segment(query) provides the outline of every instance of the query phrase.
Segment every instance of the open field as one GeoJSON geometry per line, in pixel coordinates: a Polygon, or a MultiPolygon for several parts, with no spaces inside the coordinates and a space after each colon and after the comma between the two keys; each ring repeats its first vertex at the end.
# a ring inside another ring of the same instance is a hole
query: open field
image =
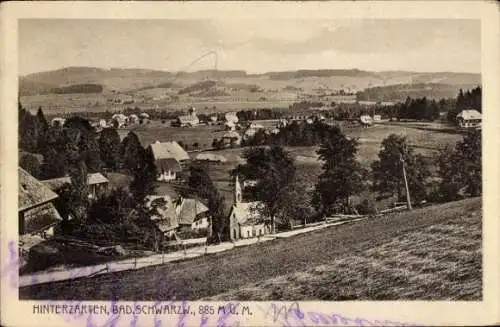
{"type": "MultiPolygon", "coordinates": [[[[462,138],[461,134],[455,133],[439,132],[440,125],[434,123],[426,124],[382,124],[367,128],[356,127],[350,128],[345,127],[344,132],[350,137],[357,137],[360,141],[358,156],[361,163],[367,168],[373,161],[378,159],[378,154],[382,140],[392,133],[407,135],[410,145],[414,148],[416,153],[420,153],[427,156],[437,154],[437,150],[446,145],[452,145],[462,138]],[[424,129],[431,127],[436,130],[431,131],[424,129]]],[[[194,128],[181,128],[169,126],[168,121],[165,125],[155,121],[150,125],[141,125],[134,129],[144,147],[157,140],[164,142],[165,141],[175,140],[183,142],[191,147],[196,141],[202,149],[211,146],[213,138],[219,138],[226,132],[221,130],[221,126],[201,126],[194,128]]],[[[224,156],[228,161],[223,164],[209,164],[210,176],[219,190],[226,200],[226,210],[231,207],[233,196],[233,189],[230,171],[244,161],[241,156],[245,148],[230,148],[210,152],[215,154],[224,156]]],[[[321,171],[321,164],[316,153],[317,147],[286,147],[295,158],[297,166],[297,176],[306,189],[312,189],[321,171]]],[[[129,130],[119,130],[121,137],[125,137],[129,130]]],[[[157,190],[162,192],[162,187],[157,190]]],[[[192,153],[194,157],[198,153],[192,153]]],[[[266,125],[266,122],[259,122],[266,125]]]]}
{"type": "Polygon", "coordinates": [[[415,210],[411,212],[396,213],[374,219],[333,227],[288,239],[281,239],[181,262],[83,279],[26,287],[19,290],[20,299],[83,300],[171,300],[215,298],[219,299],[270,300],[407,300],[416,299],[439,300],[482,300],[481,198],[474,198],[415,210]],[[216,282],[207,283],[208,279],[216,282]]]}
{"type": "Polygon", "coordinates": [[[46,114],[82,112],[120,111],[128,107],[138,107],[142,109],[159,108],[165,111],[183,109],[190,105],[194,105],[203,113],[216,111],[220,112],[244,109],[267,108],[287,108],[291,103],[305,99],[321,100],[328,104],[339,99],[333,95],[337,91],[342,90],[353,94],[360,90],[371,89],[369,99],[404,100],[407,95],[431,98],[446,98],[458,94],[459,88],[468,89],[480,84],[481,78],[479,74],[444,73],[388,72],[372,72],[356,70],[279,72],[260,74],[248,74],[244,72],[204,71],[179,74],[171,72],[136,69],[113,69],[109,70],[89,67],[68,67],[57,70],[37,73],[20,77],[19,86],[23,106],[29,110],[34,111],[41,105],[46,114]],[[55,89],[89,83],[102,86],[102,93],[72,94],[55,94],[55,89]],[[215,82],[206,87],[196,88],[192,91],[181,92],[204,81],[215,82]],[[412,77],[412,88],[400,86],[407,83],[410,73],[412,77]],[[127,103],[118,103],[113,100],[127,98],[127,103]],[[398,93],[391,89],[396,84],[398,93]],[[433,86],[427,83],[440,83],[433,86]]]}
{"type": "MultiPolygon", "coordinates": [[[[433,153],[446,145],[453,145],[463,137],[460,133],[446,130],[447,126],[436,123],[389,123],[379,124],[368,128],[356,127],[342,127],[342,121],[340,125],[347,137],[358,137],[360,144],[358,158],[364,163],[369,163],[377,159],[377,155],[382,140],[391,134],[406,135],[410,146],[414,147],[417,153],[427,155],[433,153]]],[[[119,133],[122,139],[130,131],[134,131],[138,136],[142,144],[146,146],[157,140],[162,142],[175,140],[181,141],[190,146],[197,141],[201,149],[210,148],[214,138],[220,138],[226,133],[221,126],[203,126],[184,128],[170,126],[170,121],[166,121],[164,125],[159,121],[152,121],[151,125],[139,125],[125,129],[120,129],[119,133]]],[[[314,147],[301,147],[288,149],[300,156],[297,160],[311,163],[316,156],[314,147]]],[[[226,149],[213,152],[227,157],[228,161],[240,161],[240,154],[242,149],[226,149]]],[[[277,121],[255,121],[265,126],[273,126],[277,121]]]]}
{"type": "Polygon", "coordinates": [[[172,141],[181,141],[190,147],[197,142],[200,148],[210,148],[214,138],[220,138],[227,132],[223,130],[223,126],[209,126],[187,127],[174,127],[170,126],[170,121],[166,121],[164,125],[160,123],[162,122],[155,121],[150,125],[137,125],[129,128],[117,130],[122,140],[131,130],[136,133],[142,145],[146,147],[157,140],[161,142],[172,141]]]}
{"type": "Polygon", "coordinates": [[[462,215],[455,220],[434,224],[422,229],[409,232],[403,235],[397,236],[387,243],[364,250],[347,253],[335,259],[332,263],[315,266],[308,269],[250,284],[203,300],[212,301],[256,300],[261,301],[278,300],[282,301],[319,299],[328,301],[349,300],[377,300],[406,299],[433,300],[437,299],[456,300],[481,300],[481,214],[474,212],[470,212],[462,215]]]}

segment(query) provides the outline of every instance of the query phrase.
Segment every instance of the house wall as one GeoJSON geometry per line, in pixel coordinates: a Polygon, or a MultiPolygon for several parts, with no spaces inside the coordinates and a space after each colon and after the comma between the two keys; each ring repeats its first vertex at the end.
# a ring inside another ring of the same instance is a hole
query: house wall
{"type": "Polygon", "coordinates": [[[241,226],[240,229],[240,234],[242,239],[252,238],[253,236],[252,230],[253,230],[252,226],[241,226]]]}
{"type": "Polygon", "coordinates": [[[204,218],[199,219],[191,224],[191,228],[197,230],[203,229],[207,229],[209,226],[209,221],[207,217],[202,217],[204,218]]]}
{"type": "Polygon", "coordinates": [[[160,181],[168,181],[175,180],[176,178],[176,173],[171,171],[172,170],[164,170],[159,174],[158,175],[157,180],[160,181]]]}
{"type": "Polygon", "coordinates": [[[89,185],[89,198],[91,199],[95,199],[105,194],[106,193],[108,184],[106,183],[103,183],[99,184],[89,185]]]}
{"type": "Polygon", "coordinates": [[[459,126],[462,127],[476,127],[481,125],[481,121],[480,119],[470,120],[466,120],[460,119],[459,122],[459,126]]]}
{"type": "Polygon", "coordinates": [[[230,239],[234,241],[240,239],[241,235],[240,236],[240,231],[239,226],[234,213],[232,208],[229,217],[229,230],[230,236],[229,234],[230,239]]]}

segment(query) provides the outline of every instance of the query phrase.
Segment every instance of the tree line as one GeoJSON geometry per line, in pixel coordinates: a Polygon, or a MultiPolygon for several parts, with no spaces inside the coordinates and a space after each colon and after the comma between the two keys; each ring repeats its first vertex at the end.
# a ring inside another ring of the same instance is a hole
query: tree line
{"type": "MultiPolygon", "coordinates": [[[[131,131],[121,142],[117,131],[112,128],[104,129],[99,135],[86,119],[77,116],[66,119],[64,126],[49,126],[41,109],[34,116],[19,105],[19,132],[20,166],[38,179],[48,179],[69,176],[70,182],[58,190],[59,197],[55,205],[63,218],[63,234],[94,236],[104,240],[109,233],[133,233],[129,230],[145,229],[142,227],[152,228],[145,202],[146,196],[155,192],[156,168],[152,153],[142,146],[136,134],[131,131]],[[105,168],[114,171],[121,171],[132,177],[128,190],[122,189],[115,190],[93,202],[89,202],[89,186],[87,180],[89,173],[101,171],[105,168]],[[44,159],[39,159],[40,154],[44,159]]],[[[144,242],[150,242],[151,233],[145,233],[144,242]]]]}

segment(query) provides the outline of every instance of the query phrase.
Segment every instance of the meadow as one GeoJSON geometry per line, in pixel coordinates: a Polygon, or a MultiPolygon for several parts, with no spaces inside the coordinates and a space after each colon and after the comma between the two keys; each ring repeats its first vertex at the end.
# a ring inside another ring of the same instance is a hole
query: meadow
{"type": "MultiPolygon", "coordinates": [[[[385,123],[368,128],[356,127],[341,127],[348,137],[359,138],[358,159],[367,169],[372,162],[378,159],[378,154],[383,139],[393,133],[406,135],[410,146],[414,148],[415,152],[430,157],[437,155],[439,149],[447,145],[453,145],[462,138],[461,134],[438,131],[442,126],[436,123],[414,124],[409,123],[401,124],[385,123]],[[432,131],[426,130],[433,127],[432,131]]],[[[188,128],[170,127],[168,121],[165,125],[155,120],[151,125],[139,125],[132,129],[138,136],[144,147],[158,140],[162,142],[173,140],[181,141],[192,149],[192,143],[198,143],[201,149],[211,148],[212,139],[222,137],[225,132],[221,130],[222,126],[201,126],[194,128],[188,128]]],[[[245,163],[241,153],[247,148],[229,148],[209,152],[211,153],[224,156],[228,162],[221,164],[208,164],[209,173],[217,188],[225,198],[225,207],[228,212],[233,200],[233,188],[230,173],[238,164],[245,163]]],[[[318,147],[285,147],[295,158],[297,169],[297,177],[300,183],[309,191],[313,189],[321,170],[321,164],[316,153],[318,147]]],[[[160,184],[159,193],[171,194],[170,188],[166,185],[160,184]]],[[[125,128],[119,131],[122,138],[129,132],[125,128]]],[[[380,203],[380,209],[385,209],[385,203],[380,203]]],[[[354,196],[353,203],[358,202],[358,198],[354,196]]],[[[196,156],[199,152],[192,152],[191,156],[196,156]]],[[[368,196],[370,194],[364,194],[359,198],[368,196]]],[[[261,124],[268,125],[264,120],[261,124]]]]}
{"type": "Polygon", "coordinates": [[[465,200],[438,205],[328,228],[287,239],[280,239],[180,262],[131,271],[21,288],[19,292],[20,299],[81,300],[136,300],[155,301],[159,299],[264,300],[482,300],[481,198],[470,198],[465,200]]]}

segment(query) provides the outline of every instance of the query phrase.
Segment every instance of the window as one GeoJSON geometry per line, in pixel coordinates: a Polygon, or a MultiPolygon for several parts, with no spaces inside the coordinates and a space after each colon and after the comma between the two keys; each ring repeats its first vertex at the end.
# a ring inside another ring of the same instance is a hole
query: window
{"type": "Polygon", "coordinates": [[[247,236],[249,239],[250,235],[250,231],[247,231],[247,236]]]}

